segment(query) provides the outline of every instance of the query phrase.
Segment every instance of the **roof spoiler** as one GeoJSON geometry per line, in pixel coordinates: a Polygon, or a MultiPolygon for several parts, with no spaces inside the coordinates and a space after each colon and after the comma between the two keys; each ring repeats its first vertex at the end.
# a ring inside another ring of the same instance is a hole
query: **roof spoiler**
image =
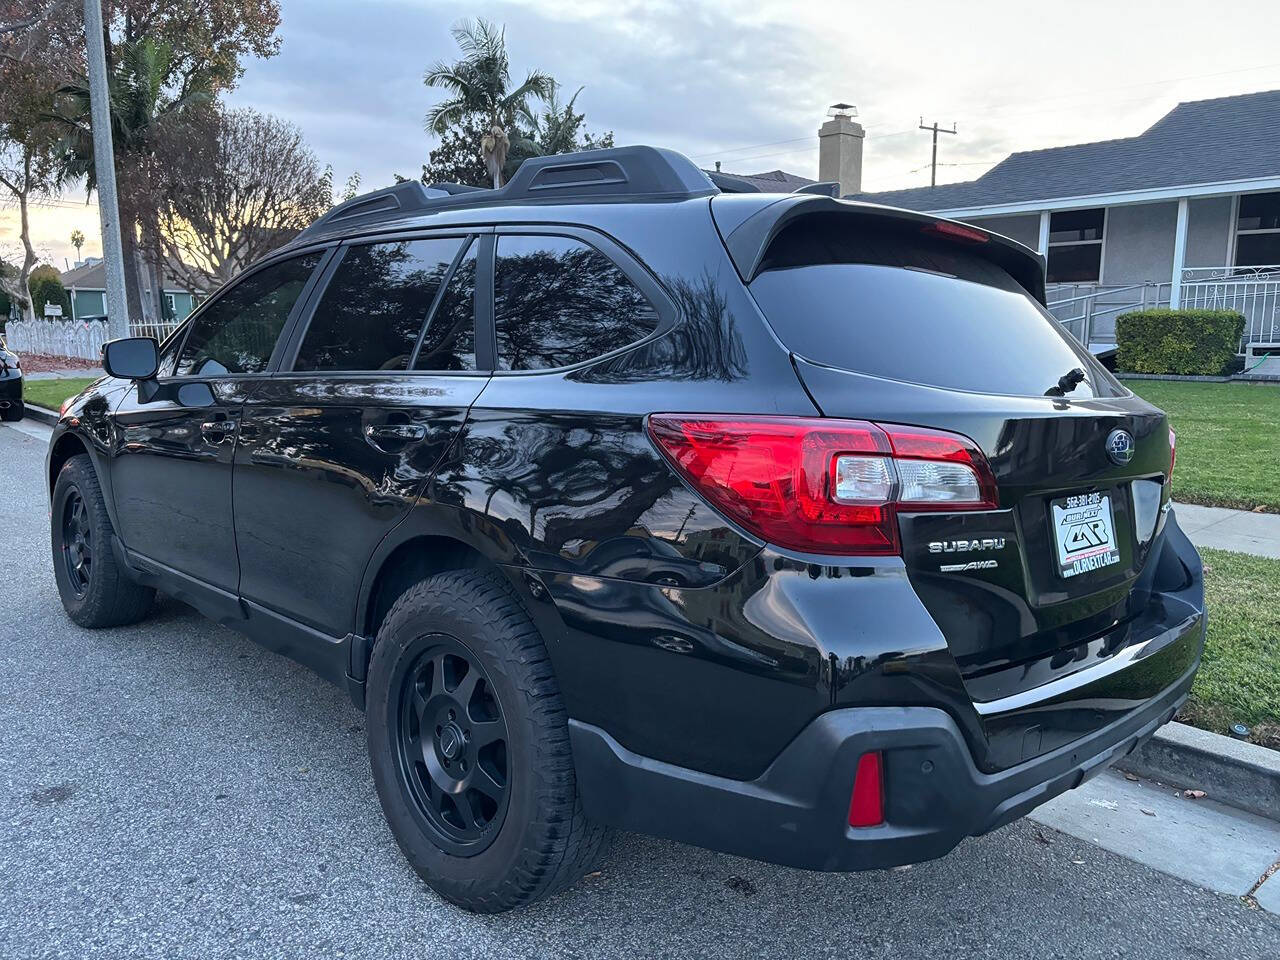
{"type": "Polygon", "coordinates": [[[954,224],[958,235],[956,242],[967,243],[973,252],[1003,268],[1040,303],[1045,303],[1045,259],[1033,250],[1011,239],[968,225],[903,209],[809,194],[792,194],[764,207],[730,230],[725,238],[725,244],[731,259],[744,282],[753,281],[772,243],[784,229],[808,218],[833,215],[849,218],[851,228],[858,224],[891,223],[898,225],[918,224],[921,229],[938,224],[954,224]],[[963,234],[980,234],[987,239],[977,242],[963,240],[963,234]]]}

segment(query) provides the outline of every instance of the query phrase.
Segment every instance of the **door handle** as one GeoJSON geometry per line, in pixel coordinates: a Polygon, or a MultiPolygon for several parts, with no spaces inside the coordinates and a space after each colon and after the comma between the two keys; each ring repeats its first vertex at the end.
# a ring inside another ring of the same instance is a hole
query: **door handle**
{"type": "Polygon", "coordinates": [[[200,427],[202,435],[211,443],[221,443],[235,431],[235,423],[229,419],[204,421],[200,427]]]}
{"type": "Polygon", "coordinates": [[[365,427],[365,434],[367,439],[376,446],[378,442],[410,442],[422,440],[426,434],[426,427],[419,424],[392,423],[386,424],[369,425],[365,427]]]}

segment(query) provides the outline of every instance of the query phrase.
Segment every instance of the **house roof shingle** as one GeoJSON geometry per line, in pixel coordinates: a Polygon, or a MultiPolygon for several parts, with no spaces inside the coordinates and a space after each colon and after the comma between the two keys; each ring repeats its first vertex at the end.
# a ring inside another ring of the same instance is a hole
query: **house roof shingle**
{"type": "Polygon", "coordinates": [[[1280,176],[1280,90],[1276,90],[1180,104],[1144,132],[1136,137],[1014,153],[974,181],[938,186],[855,195],[853,199],[926,211],[981,207],[991,205],[1280,176]]]}
{"type": "Polygon", "coordinates": [[[774,170],[756,174],[739,174],[726,171],[719,171],[728,176],[732,176],[758,187],[762,192],[777,193],[790,193],[801,187],[809,185],[816,181],[780,170],[774,170]]]}
{"type": "MultiPolygon", "coordinates": [[[[88,290],[105,290],[105,269],[103,261],[97,258],[60,274],[63,286],[68,289],[74,286],[79,289],[88,290]]],[[[186,292],[187,286],[172,275],[166,272],[164,279],[164,292],[186,292]]]]}

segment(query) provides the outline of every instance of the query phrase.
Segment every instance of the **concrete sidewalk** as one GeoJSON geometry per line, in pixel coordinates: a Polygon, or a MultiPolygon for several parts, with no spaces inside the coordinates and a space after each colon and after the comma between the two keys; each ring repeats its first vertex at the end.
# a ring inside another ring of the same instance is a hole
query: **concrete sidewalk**
{"type": "Polygon", "coordinates": [[[1180,503],[1174,503],[1179,525],[1196,547],[1208,547],[1280,559],[1280,514],[1268,514],[1180,503]]]}

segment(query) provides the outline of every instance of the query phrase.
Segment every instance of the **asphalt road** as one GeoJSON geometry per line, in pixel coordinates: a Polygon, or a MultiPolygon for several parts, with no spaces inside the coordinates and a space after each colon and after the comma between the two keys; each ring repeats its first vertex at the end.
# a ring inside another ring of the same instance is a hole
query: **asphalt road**
{"type": "Polygon", "coordinates": [[[50,570],[42,440],[0,426],[0,887],[0,957],[530,957],[1042,957],[1275,958],[1280,955],[1280,918],[1034,823],[1024,822],[967,843],[942,860],[904,870],[840,876],[783,869],[634,835],[620,835],[600,874],[553,900],[504,917],[474,917],[440,902],[405,865],[381,817],[366,761],[362,718],[342,692],[173,601],[137,627],[95,632],[76,628],[63,616],[50,570]]]}

